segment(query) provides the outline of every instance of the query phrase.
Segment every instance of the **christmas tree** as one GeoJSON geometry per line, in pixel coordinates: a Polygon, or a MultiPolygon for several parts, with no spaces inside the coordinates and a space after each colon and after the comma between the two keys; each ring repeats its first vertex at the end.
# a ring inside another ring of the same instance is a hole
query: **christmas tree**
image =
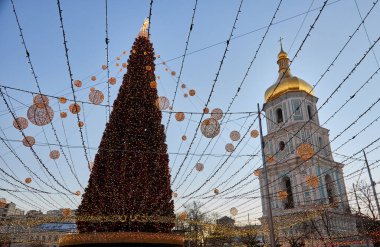
{"type": "Polygon", "coordinates": [[[77,224],[80,233],[101,232],[156,232],[169,233],[174,225],[174,208],[170,183],[167,148],[165,141],[164,127],[161,123],[162,115],[156,105],[157,93],[155,77],[154,50],[146,32],[147,26],[145,22],[143,27],[133,45],[128,62],[127,72],[124,76],[122,84],[112,110],[109,121],[106,126],[94,163],[88,184],[77,212],[78,219],[77,224]]]}

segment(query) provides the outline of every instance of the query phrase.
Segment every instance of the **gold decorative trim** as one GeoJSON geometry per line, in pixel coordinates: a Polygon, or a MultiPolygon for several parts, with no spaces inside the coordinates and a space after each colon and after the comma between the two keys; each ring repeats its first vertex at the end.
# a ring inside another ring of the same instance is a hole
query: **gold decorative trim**
{"type": "Polygon", "coordinates": [[[117,243],[137,243],[158,244],[162,244],[183,245],[184,241],[183,237],[178,235],[166,233],[160,233],[138,232],[102,232],[98,233],[87,233],[71,234],[65,235],[59,239],[59,246],[70,246],[86,244],[94,244],[117,243]]]}

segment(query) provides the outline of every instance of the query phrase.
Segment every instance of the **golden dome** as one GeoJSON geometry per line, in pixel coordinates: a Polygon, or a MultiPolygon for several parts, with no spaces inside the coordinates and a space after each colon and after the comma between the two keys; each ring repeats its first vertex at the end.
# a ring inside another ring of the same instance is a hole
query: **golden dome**
{"type": "Polygon", "coordinates": [[[313,87],[305,81],[291,74],[289,66],[289,59],[287,53],[283,50],[281,44],[281,50],[278,56],[279,73],[277,81],[271,86],[266,90],[264,98],[266,103],[270,100],[273,100],[286,93],[289,92],[303,91],[313,96],[313,90],[312,92],[313,87]]]}

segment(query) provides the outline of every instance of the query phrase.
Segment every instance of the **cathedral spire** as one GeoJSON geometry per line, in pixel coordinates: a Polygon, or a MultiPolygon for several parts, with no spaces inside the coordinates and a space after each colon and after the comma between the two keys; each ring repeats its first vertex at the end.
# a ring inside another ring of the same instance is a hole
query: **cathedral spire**
{"type": "Polygon", "coordinates": [[[277,63],[279,66],[279,72],[284,72],[282,71],[288,70],[289,72],[289,64],[290,66],[288,55],[283,49],[283,47],[282,42],[283,38],[279,38],[281,39],[279,40],[281,49],[278,55],[278,58],[277,63]]]}

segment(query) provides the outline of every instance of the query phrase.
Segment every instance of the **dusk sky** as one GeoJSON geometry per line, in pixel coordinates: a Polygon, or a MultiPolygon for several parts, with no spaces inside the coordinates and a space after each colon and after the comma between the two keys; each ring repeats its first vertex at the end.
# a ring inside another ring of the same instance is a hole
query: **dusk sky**
{"type": "MultiPolygon", "coordinates": [[[[257,104],[263,105],[265,91],[278,77],[277,55],[280,50],[279,38],[292,61],[291,68],[293,74],[314,85],[325,71],[361,22],[373,4],[374,0],[329,0],[327,4],[296,57],[294,57],[325,1],[319,0],[283,0],[274,21],[232,106],[222,125],[221,133],[211,141],[203,136],[197,128],[201,114],[187,114],[184,121],[178,123],[172,115],[167,134],[167,140],[172,179],[179,173],[171,188],[179,195],[175,200],[176,213],[181,212],[183,204],[196,200],[205,203],[204,210],[226,215],[231,207],[236,207],[240,213],[234,218],[240,223],[246,222],[249,214],[251,223],[262,215],[258,179],[253,175],[240,184],[241,188],[227,195],[222,193],[209,201],[215,187],[222,192],[262,166],[261,154],[251,158],[260,148],[259,138],[250,138],[249,131],[258,128],[258,120],[249,129],[257,114],[257,104]],[[225,145],[232,142],[228,136],[233,129],[239,131],[243,139],[231,156],[225,149],[225,145]],[[201,173],[193,169],[197,162],[203,163],[205,168],[201,173]],[[207,183],[189,198],[181,198],[201,186],[208,179],[207,183]],[[237,195],[254,190],[241,198],[237,195]],[[196,131],[197,135],[188,151],[196,131]],[[183,135],[187,137],[186,141],[180,140],[183,135]],[[241,169],[246,162],[250,163],[241,169]],[[229,179],[237,171],[237,175],[229,179]]],[[[176,99],[173,111],[201,113],[209,96],[240,2],[236,0],[199,0],[176,99]],[[191,88],[196,91],[195,96],[183,97],[191,88]]],[[[105,3],[99,0],[87,0],[77,1],[61,0],[64,27],[67,41],[69,60],[74,80],[80,79],[84,86],[75,89],[76,100],[87,101],[91,86],[101,91],[106,95],[103,104],[107,104],[107,72],[101,68],[106,62],[105,3]],[[96,81],[90,80],[91,76],[96,76],[96,81]]],[[[43,94],[73,98],[56,1],[42,1],[14,0],[15,7],[37,79],[43,94]]],[[[341,82],[346,81],[318,113],[321,124],[331,117],[371,76],[379,67],[376,56],[380,59],[379,43],[375,45],[349,78],[344,80],[373,43],[379,39],[380,7],[378,3],[358,31],[314,90],[314,95],[319,98],[317,106],[321,106],[341,82]]],[[[257,1],[247,0],[243,2],[230,45],[210,99],[209,109],[219,108],[226,111],[241,82],[280,1],[257,1]]],[[[172,102],[192,17],[194,0],[157,0],[153,3],[150,33],[156,56],[156,72],[159,96],[165,96],[172,102]],[[177,76],[171,76],[171,71],[175,71],[177,76]]],[[[60,149],[50,124],[40,128],[30,123],[24,133],[36,138],[35,150],[38,156],[57,180],[72,192],[84,191],[90,174],[84,152],[76,117],[67,110],[70,103],[59,104],[57,99],[51,98],[49,104],[55,112],[53,122],[58,137],[80,183],[75,178],[62,154],[56,162],[49,158],[49,150],[60,149]],[[67,111],[68,117],[61,120],[59,111],[67,111]]],[[[26,117],[28,107],[32,105],[33,96],[30,92],[38,93],[37,85],[30,68],[10,0],[0,0],[0,83],[6,99],[16,116],[26,117]]],[[[117,84],[109,86],[111,106],[117,95],[125,69],[118,71],[127,60],[133,43],[144,20],[149,14],[149,0],[108,0],[108,22],[110,75],[117,78],[117,84]]],[[[12,126],[13,118],[1,97],[0,102],[0,136],[9,146],[0,141],[0,168],[22,181],[30,176],[19,159],[52,187],[67,194],[43,169],[29,148],[23,146],[21,133],[12,126]]],[[[375,122],[362,132],[360,131],[380,116],[380,104],[377,104],[331,144],[335,160],[341,162],[379,138],[380,121],[375,122]],[[335,150],[355,135],[356,137],[337,150],[335,150]]],[[[338,135],[373,104],[380,96],[379,73],[372,78],[324,127],[330,130],[330,140],[338,135]]],[[[6,198],[25,210],[36,209],[46,210],[69,207],[75,209],[80,201],[80,196],[43,195],[52,205],[28,192],[12,192],[0,191],[0,198],[6,198]]],[[[104,130],[107,116],[106,107],[84,104],[80,116],[85,123],[83,131],[89,159],[93,161],[104,130]]],[[[344,162],[347,192],[358,179],[368,181],[367,170],[348,175],[364,167],[362,152],[344,162]]],[[[367,148],[369,164],[380,160],[379,141],[367,148]]],[[[5,181],[15,182],[10,177],[0,172],[0,189],[23,190],[5,181]]],[[[380,162],[372,164],[374,181],[380,182],[380,162]]],[[[30,185],[51,192],[56,192],[36,178],[30,185]]],[[[169,114],[163,111],[162,123],[166,125],[169,114]]],[[[264,136],[266,130],[264,119],[264,136]]]]}

